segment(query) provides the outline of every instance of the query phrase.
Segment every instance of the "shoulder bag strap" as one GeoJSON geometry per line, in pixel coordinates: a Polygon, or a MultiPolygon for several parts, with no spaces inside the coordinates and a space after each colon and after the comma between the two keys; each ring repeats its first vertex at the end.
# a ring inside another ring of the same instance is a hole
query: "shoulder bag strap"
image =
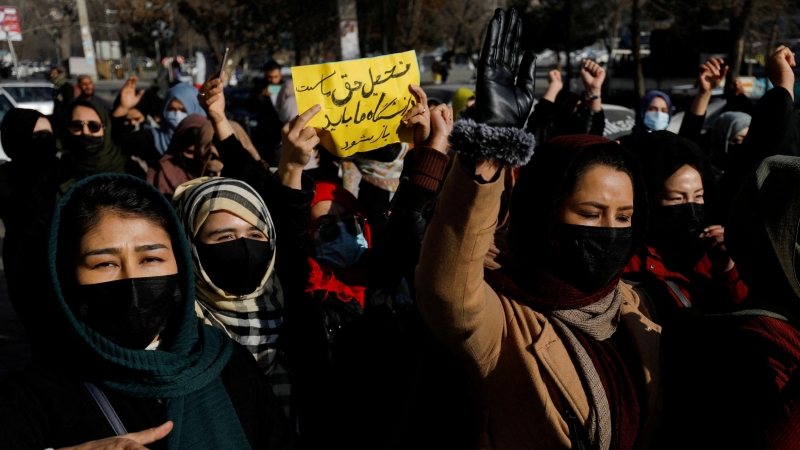
{"type": "Polygon", "coordinates": [[[672,292],[677,296],[681,303],[683,307],[688,307],[686,308],[692,307],[691,303],[678,286],[674,282],[667,280],[666,283],[672,292]]]}
{"type": "Polygon", "coordinates": [[[101,390],[91,383],[87,382],[83,382],[95,401],[100,408],[116,435],[120,436],[128,433],[106,396],[101,390]]]}

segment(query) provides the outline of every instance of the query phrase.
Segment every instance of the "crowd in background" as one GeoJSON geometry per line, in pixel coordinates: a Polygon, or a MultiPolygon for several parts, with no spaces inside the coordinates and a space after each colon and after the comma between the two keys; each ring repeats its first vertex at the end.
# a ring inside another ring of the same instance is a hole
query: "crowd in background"
{"type": "Polygon", "coordinates": [[[580,66],[583,92],[564,90],[559,70],[550,72],[544,97],[534,100],[535,56],[523,40],[521,20],[513,9],[496,11],[488,26],[474,90],[459,89],[449,105],[430,99],[420,86],[408,85],[415,105],[398,121],[413,131],[413,142],[393,144],[341,159],[321,146],[317,130],[306,125],[322,107],[298,112],[291,81],[283,81],[277,63],[269,63],[246,104],[260,119],[250,134],[226,116],[222,73],[199,88],[177,82],[163,99],[152,89],[136,91],[137,78],[129,79],[112,105],[101,100],[88,77],[78,79],[81,94],[74,98],[61,70],[52,72],[57,97],[52,118],[24,108],[9,111],[0,125],[1,145],[12,161],[0,166],[0,216],[6,228],[2,257],[11,301],[31,340],[32,364],[0,381],[0,442],[8,449],[275,448],[477,448],[481,449],[796,448],[800,443],[800,281],[797,266],[800,213],[800,124],[793,98],[795,55],[779,46],[766,65],[773,87],[754,105],[735,84],[723,111],[703,133],[711,92],[722,84],[729,68],[717,57],[699,66],[697,94],[677,134],[666,131],[674,113],[669,95],[651,90],[639,101],[633,133],[614,142],[604,138],[603,67],[587,59],[580,66]]]}

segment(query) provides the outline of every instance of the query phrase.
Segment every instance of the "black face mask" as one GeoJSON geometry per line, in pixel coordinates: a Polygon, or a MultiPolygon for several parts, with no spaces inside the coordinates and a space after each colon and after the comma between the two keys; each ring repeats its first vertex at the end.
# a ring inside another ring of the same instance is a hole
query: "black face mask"
{"type": "Polygon", "coordinates": [[[706,251],[700,236],[704,228],[705,211],[704,204],[696,203],[685,203],[680,205],[661,206],[654,208],[652,215],[650,235],[654,246],[661,256],[668,259],[692,265],[697,263],[706,251]]]}
{"type": "Polygon", "coordinates": [[[55,140],[52,133],[48,132],[35,132],[31,138],[31,149],[24,149],[25,151],[20,159],[26,160],[39,161],[41,157],[50,157],[56,154],[57,150],[55,143],[55,140]]]}
{"type": "Polygon", "coordinates": [[[269,242],[260,241],[252,239],[244,238],[217,244],[210,244],[196,243],[195,247],[203,269],[215,286],[231,294],[239,296],[250,294],[259,287],[265,275],[272,258],[272,253],[269,242]]]}
{"type": "Polygon", "coordinates": [[[633,244],[633,227],[617,228],[597,227],[563,224],[559,224],[557,243],[553,265],[553,275],[572,286],[586,293],[592,293],[608,285],[619,273],[630,258],[633,244]]]}
{"type": "Polygon", "coordinates": [[[69,148],[74,154],[83,155],[92,155],[97,153],[103,148],[104,140],[103,136],[94,137],[96,136],[80,135],[71,135],[69,148]]]}
{"type": "Polygon", "coordinates": [[[123,347],[138,350],[146,348],[164,329],[171,313],[183,302],[179,284],[179,274],[174,275],[125,279],[102,283],[76,286],[74,290],[77,307],[75,313],[78,319],[105,337],[123,347]]]}

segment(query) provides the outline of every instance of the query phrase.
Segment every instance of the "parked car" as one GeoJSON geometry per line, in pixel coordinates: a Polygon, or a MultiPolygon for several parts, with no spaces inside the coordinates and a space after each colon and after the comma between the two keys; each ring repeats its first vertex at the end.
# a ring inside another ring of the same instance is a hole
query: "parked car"
{"type": "MultiPolygon", "coordinates": [[[[0,83],[0,124],[6,113],[13,108],[20,108],[36,110],[45,115],[51,115],[54,109],[53,98],[53,85],[50,83],[36,82],[10,82],[6,83],[0,83]]],[[[6,162],[10,160],[0,145],[0,163],[6,162]]]]}

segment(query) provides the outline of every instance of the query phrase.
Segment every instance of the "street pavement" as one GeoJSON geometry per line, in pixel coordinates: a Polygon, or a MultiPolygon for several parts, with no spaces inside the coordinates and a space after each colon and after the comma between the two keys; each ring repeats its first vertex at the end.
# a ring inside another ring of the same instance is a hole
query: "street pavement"
{"type": "MultiPolygon", "coordinates": [[[[26,333],[24,328],[9,300],[5,272],[1,259],[0,262],[0,380],[8,373],[21,369],[30,359],[30,350],[26,333]]],[[[2,245],[5,233],[5,228],[0,220],[0,254],[2,250],[2,245]]]]}

